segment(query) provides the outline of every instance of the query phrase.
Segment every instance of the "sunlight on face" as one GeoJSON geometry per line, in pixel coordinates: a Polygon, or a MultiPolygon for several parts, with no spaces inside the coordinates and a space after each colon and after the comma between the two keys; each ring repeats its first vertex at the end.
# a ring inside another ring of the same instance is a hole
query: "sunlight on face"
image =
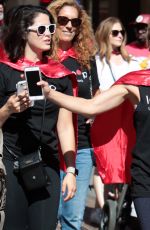
{"type": "MultiPolygon", "coordinates": [[[[110,32],[109,38],[110,44],[111,44],[113,48],[116,48],[120,47],[123,41],[123,37],[124,38],[122,34],[120,33],[119,32],[117,36],[113,36],[110,32]]],[[[123,29],[120,23],[115,23],[112,27],[112,31],[115,30],[119,31],[123,30],[123,29]]]]}
{"type": "MultiPolygon", "coordinates": [[[[73,39],[76,34],[77,30],[77,28],[73,27],[71,23],[71,21],[70,21],[65,25],[61,25],[57,24],[57,34],[60,40],[60,44],[64,45],[62,44],[64,43],[69,45],[70,44],[71,44],[73,39]]],[[[58,16],[64,16],[68,18],[69,19],[78,18],[78,13],[77,9],[71,6],[64,6],[59,12],[58,16]]]]}
{"type": "MultiPolygon", "coordinates": [[[[41,52],[46,51],[50,50],[51,39],[51,35],[49,31],[47,29],[44,34],[39,36],[36,31],[37,30],[32,30],[28,32],[27,38],[27,42],[25,50],[26,50],[30,53],[43,53],[41,52]]],[[[49,25],[50,23],[50,21],[48,15],[41,13],[40,12],[34,20],[34,23],[30,26],[32,27],[42,25],[49,25]]]]}

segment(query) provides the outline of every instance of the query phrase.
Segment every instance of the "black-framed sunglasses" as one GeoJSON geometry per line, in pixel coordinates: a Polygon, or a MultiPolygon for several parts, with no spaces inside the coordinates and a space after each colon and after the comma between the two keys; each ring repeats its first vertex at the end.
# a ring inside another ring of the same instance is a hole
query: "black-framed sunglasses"
{"type": "Polygon", "coordinates": [[[120,32],[121,34],[124,38],[125,32],[125,30],[112,30],[111,33],[113,37],[117,37],[120,32]]]}
{"type": "Polygon", "coordinates": [[[69,21],[71,22],[72,26],[77,28],[78,27],[80,26],[82,21],[81,20],[80,18],[75,18],[69,19],[68,17],[64,16],[58,16],[57,20],[58,24],[63,26],[67,25],[69,21]]]}
{"type": "Polygon", "coordinates": [[[50,34],[54,34],[56,29],[56,24],[51,24],[49,25],[44,25],[36,26],[32,26],[28,27],[28,31],[36,32],[38,36],[39,35],[42,35],[47,31],[51,32],[50,33],[50,34]]]}

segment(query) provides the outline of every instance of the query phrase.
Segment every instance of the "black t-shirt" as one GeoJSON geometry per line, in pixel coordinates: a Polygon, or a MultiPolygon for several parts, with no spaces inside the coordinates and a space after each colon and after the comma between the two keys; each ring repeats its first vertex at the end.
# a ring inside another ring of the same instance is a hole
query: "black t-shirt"
{"type": "Polygon", "coordinates": [[[141,86],[139,87],[141,100],[136,109],[134,115],[134,120],[136,132],[136,144],[133,150],[133,157],[131,170],[133,186],[132,188],[132,192],[133,196],[138,197],[150,197],[150,88],[145,86],[141,86]]]}
{"type": "MultiPolygon", "coordinates": [[[[70,70],[75,73],[77,77],[78,87],[78,96],[83,98],[90,99],[92,96],[93,91],[99,89],[99,83],[98,78],[96,65],[95,61],[91,61],[91,71],[89,72],[86,68],[82,68],[76,59],[70,57],[65,60],[61,63],[63,64],[70,70]]],[[[86,123],[87,118],[84,117],[80,115],[78,115],[78,149],[82,149],[91,147],[90,134],[90,125],[86,123]]]]}
{"type": "MultiPolygon", "coordinates": [[[[19,155],[31,153],[37,149],[39,144],[42,119],[44,104],[44,100],[34,101],[34,106],[29,108],[24,112],[12,114],[6,121],[3,126],[4,142],[15,154],[19,155]]],[[[57,146],[58,144],[56,130],[57,118],[58,120],[59,107],[51,102],[47,100],[46,102],[43,128],[42,141],[42,153],[45,158],[49,161],[53,160],[58,160],[58,150],[57,146]]],[[[9,96],[13,94],[16,90],[16,83],[22,80],[20,77],[21,72],[1,63],[0,66],[0,107],[2,107],[7,100],[9,96]]],[[[72,95],[72,85],[71,81],[69,77],[57,78],[59,79],[48,78],[42,75],[42,78],[47,81],[50,85],[54,85],[56,88],[56,90],[62,92],[66,94],[72,95]]]]}

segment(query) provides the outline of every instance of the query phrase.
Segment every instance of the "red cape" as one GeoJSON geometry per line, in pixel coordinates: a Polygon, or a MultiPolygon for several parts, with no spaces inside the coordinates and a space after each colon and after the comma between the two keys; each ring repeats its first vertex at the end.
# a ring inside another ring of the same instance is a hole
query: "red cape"
{"type": "MultiPolygon", "coordinates": [[[[64,77],[68,75],[73,76],[75,76],[72,72],[59,62],[57,62],[51,59],[46,57],[43,61],[32,62],[32,61],[25,59],[27,58],[22,58],[20,59],[15,63],[10,62],[6,55],[4,57],[0,59],[0,62],[5,63],[5,64],[10,66],[15,69],[20,71],[24,71],[25,66],[26,67],[33,66],[39,66],[41,71],[46,77],[51,78],[59,78],[64,77]]],[[[75,85],[77,86],[77,83],[74,82],[75,85]]]]}
{"type": "Polygon", "coordinates": [[[58,49],[58,53],[59,61],[61,62],[68,58],[69,57],[73,57],[71,58],[77,59],[77,54],[74,48],[72,47],[66,51],[61,50],[63,49],[58,49]]]}
{"type": "MultiPolygon", "coordinates": [[[[53,60],[49,58],[45,58],[44,61],[40,62],[41,61],[35,62],[33,62],[28,60],[24,58],[20,59],[15,63],[10,62],[6,55],[1,59],[0,58],[0,62],[12,67],[13,68],[20,71],[24,71],[25,66],[26,67],[33,66],[39,66],[41,71],[44,75],[45,76],[49,78],[61,78],[69,75],[72,81],[73,91],[74,96],[77,96],[78,92],[77,89],[77,84],[76,75],[74,74],[62,64],[53,60]]],[[[65,170],[66,166],[65,168],[64,158],[63,158],[61,150],[60,151],[60,168],[64,170],[65,170]]],[[[74,124],[76,130],[76,116],[74,116],[74,124]]]]}
{"type": "MultiPolygon", "coordinates": [[[[130,169],[132,158],[131,154],[136,139],[134,126],[133,125],[133,117],[134,109],[131,103],[127,100],[116,108],[110,111],[104,113],[97,116],[91,129],[91,134],[92,142],[96,159],[97,168],[100,176],[102,179],[103,183],[107,184],[112,183],[130,183],[131,177],[130,173],[130,169]]],[[[124,84],[150,86],[150,70],[140,70],[142,71],[137,71],[126,74],[126,75],[118,80],[115,84],[124,84]]]]}

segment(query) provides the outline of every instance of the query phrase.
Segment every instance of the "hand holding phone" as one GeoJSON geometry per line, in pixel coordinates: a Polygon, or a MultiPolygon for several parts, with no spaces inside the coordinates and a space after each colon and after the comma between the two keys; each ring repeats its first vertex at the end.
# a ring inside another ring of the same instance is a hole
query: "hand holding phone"
{"type": "Polygon", "coordinates": [[[35,67],[37,66],[33,67],[26,67],[24,70],[25,78],[27,83],[28,93],[29,91],[29,96],[30,100],[40,100],[44,99],[44,95],[43,92],[42,87],[38,86],[37,83],[38,82],[41,80],[41,73],[39,67],[35,67]]]}
{"type": "MultiPolygon", "coordinates": [[[[19,95],[26,90],[28,90],[27,86],[27,82],[25,81],[20,81],[16,84],[17,94],[18,95],[19,95]]],[[[34,100],[31,100],[31,104],[30,107],[34,106],[34,100]]]]}

